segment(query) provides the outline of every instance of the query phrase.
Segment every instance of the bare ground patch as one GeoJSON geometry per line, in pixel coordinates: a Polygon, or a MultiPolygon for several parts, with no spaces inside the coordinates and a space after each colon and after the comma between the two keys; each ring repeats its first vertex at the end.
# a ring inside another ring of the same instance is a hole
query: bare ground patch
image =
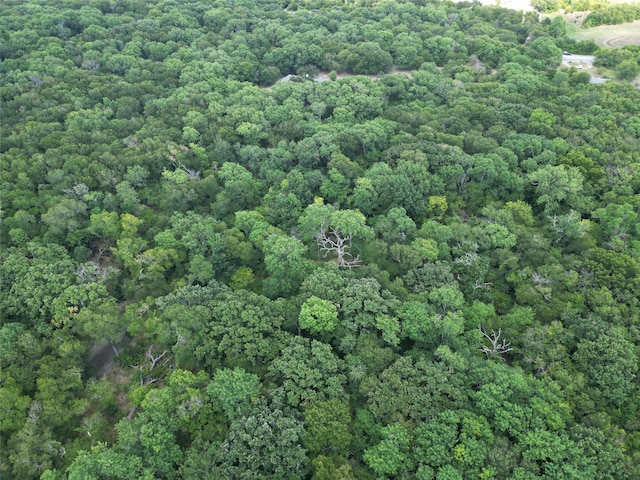
{"type": "Polygon", "coordinates": [[[94,369],[94,376],[108,381],[112,387],[115,394],[115,401],[119,411],[123,413],[131,415],[134,409],[132,404],[127,395],[127,391],[132,383],[133,369],[128,370],[123,368],[118,365],[114,350],[111,344],[95,345],[89,356],[89,362],[94,369]]]}

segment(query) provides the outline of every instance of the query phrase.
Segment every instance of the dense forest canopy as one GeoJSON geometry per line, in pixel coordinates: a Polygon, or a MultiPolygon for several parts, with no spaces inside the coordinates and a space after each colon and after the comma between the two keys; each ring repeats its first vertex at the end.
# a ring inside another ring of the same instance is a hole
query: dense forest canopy
{"type": "Polygon", "coordinates": [[[0,476],[9,479],[437,479],[640,479],[640,403],[638,371],[640,337],[640,92],[624,80],[639,72],[640,47],[607,49],[567,39],[564,21],[477,4],[427,1],[82,0],[5,0],[0,7],[1,194],[0,267],[0,476]],[[561,66],[562,51],[588,49],[602,66],[629,74],[601,85],[589,84],[590,74],[561,66]]]}

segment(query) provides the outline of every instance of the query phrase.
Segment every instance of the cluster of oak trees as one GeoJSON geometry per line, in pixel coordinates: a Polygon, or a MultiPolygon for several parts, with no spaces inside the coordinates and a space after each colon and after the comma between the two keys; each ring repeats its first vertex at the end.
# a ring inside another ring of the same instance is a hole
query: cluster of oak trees
{"type": "MultiPolygon", "coordinates": [[[[589,85],[589,74],[560,68],[562,50],[568,42],[561,20],[539,22],[535,15],[466,3],[415,1],[286,3],[268,0],[120,0],[8,0],[0,6],[1,195],[0,266],[0,476],[18,479],[438,479],[628,479],[640,477],[640,386],[637,379],[640,336],[640,92],[623,82],[589,85]],[[335,72],[324,82],[310,80],[321,72],[335,72]]],[[[631,49],[597,51],[611,69],[638,54],[631,49]]]]}

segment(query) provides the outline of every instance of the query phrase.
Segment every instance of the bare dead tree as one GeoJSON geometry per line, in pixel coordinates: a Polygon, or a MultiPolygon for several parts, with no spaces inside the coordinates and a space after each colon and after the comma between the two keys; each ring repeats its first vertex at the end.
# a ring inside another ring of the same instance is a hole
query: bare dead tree
{"type": "Polygon", "coordinates": [[[145,353],[145,359],[141,364],[135,365],[129,365],[133,368],[139,370],[140,380],[140,385],[142,386],[158,382],[162,380],[162,376],[159,376],[159,372],[153,372],[156,367],[161,367],[168,366],[170,372],[174,366],[169,363],[170,358],[166,355],[170,352],[166,349],[159,354],[155,354],[154,351],[156,346],[151,344],[145,353]]]}
{"type": "Polygon", "coordinates": [[[502,333],[502,329],[500,328],[497,334],[493,329],[491,335],[487,334],[480,324],[478,328],[482,335],[489,340],[491,347],[484,345],[479,349],[485,354],[487,359],[497,358],[504,361],[503,355],[512,350],[510,347],[511,343],[504,340],[500,341],[500,337],[502,333]]]}
{"type": "Polygon", "coordinates": [[[89,188],[86,184],[82,183],[76,183],[73,188],[62,190],[66,195],[77,200],[84,200],[85,196],[89,193],[89,188]]]}
{"type": "Polygon", "coordinates": [[[85,284],[91,282],[104,282],[108,277],[110,273],[110,269],[96,261],[90,261],[77,266],[74,272],[81,284],[85,284]]]}
{"type": "Polygon", "coordinates": [[[183,152],[188,152],[190,151],[189,147],[182,145],[176,145],[171,143],[166,146],[170,154],[168,159],[175,165],[176,169],[181,169],[186,172],[190,180],[199,180],[201,173],[200,171],[189,168],[180,162],[175,156],[179,154],[178,150],[181,150],[183,152]]]}
{"type": "Polygon", "coordinates": [[[551,280],[546,278],[542,275],[537,272],[533,272],[532,275],[532,279],[534,284],[537,285],[542,285],[542,286],[551,284],[552,282],[551,280]]]}
{"type": "Polygon", "coordinates": [[[465,252],[463,256],[454,259],[454,263],[461,264],[468,266],[472,265],[479,257],[477,253],[472,251],[468,252],[465,252]]]}
{"type": "Polygon", "coordinates": [[[531,365],[536,368],[536,376],[544,375],[548,373],[549,367],[539,354],[535,357],[529,355],[525,356],[524,360],[531,365]]]}
{"type": "Polygon", "coordinates": [[[154,369],[160,360],[165,357],[165,356],[168,352],[169,351],[165,350],[160,354],[158,355],[154,355],[153,352],[154,346],[150,346],[145,354],[145,355],[150,361],[150,370],[154,369]]]}
{"type": "Polygon", "coordinates": [[[492,284],[492,282],[482,282],[482,280],[478,279],[477,279],[474,284],[473,287],[474,290],[486,288],[492,284]]]}
{"type": "Polygon", "coordinates": [[[140,269],[138,275],[141,276],[144,270],[145,266],[153,262],[153,256],[146,252],[145,252],[138,254],[135,258],[135,262],[140,265],[140,269]]]}
{"type": "Polygon", "coordinates": [[[193,180],[195,179],[199,179],[200,177],[201,172],[196,170],[191,169],[180,163],[179,167],[183,169],[187,174],[189,178],[193,180]]]}
{"type": "Polygon", "coordinates": [[[39,86],[41,86],[43,82],[42,78],[36,75],[30,75],[27,77],[34,85],[39,86]]]}
{"type": "Polygon", "coordinates": [[[97,275],[100,270],[100,265],[96,262],[87,262],[76,267],[74,272],[78,279],[81,284],[85,284],[95,280],[97,275]]]}
{"type": "Polygon", "coordinates": [[[81,68],[88,70],[94,71],[99,69],[101,65],[98,61],[94,60],[84,60],[81,65],[81,68]]]}
{"type": "Polygon", "coordinates": [[[96,247],[96,260],[99,261],[105,254],[110,253],[112,248],[113,248],[113,245],[109,240],[105,239],[101,239],[97,242],[96,247]]]}
{"type": "Polygon", "coordinates": [[[125,139],[123,142],[127,147],[135,147],[140,145],[140,143],[137,137],[133,136],[125,139]]]}
{"type": "Polygon", "coordinates": [[[460,196],[465,191],[468,184],[471,180],[468,174],[464,173],[460,175],[456,178],[457,191],[460,196]]]}
{"type": "Polygon", "coordinates": [[[341,268],[352,268],[361,266],[361,262],[358,256],[354,257],[350,252],[352,245],[353,234],[344,235],[341,231],[329,226],[328,232],[323,224],[315,238],[319,249],[325,258],[332,253],[336,253],[338,260],[338,266],[341,268]]]}

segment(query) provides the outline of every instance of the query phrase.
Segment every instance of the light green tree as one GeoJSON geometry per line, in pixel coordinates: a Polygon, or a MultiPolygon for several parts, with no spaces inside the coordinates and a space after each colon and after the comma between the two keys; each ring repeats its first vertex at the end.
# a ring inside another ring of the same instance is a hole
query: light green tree
{"type": "Polygon", "coordinates": [[[330,334],[338,327],[338,312],[336,306],[332,303],[326,300],[321,299],[315,296],[311,296],[302,306],[299,316],[299,324],[301,328],[308,330],[315,334],[321,334],[326,333],[330,334]]]}

